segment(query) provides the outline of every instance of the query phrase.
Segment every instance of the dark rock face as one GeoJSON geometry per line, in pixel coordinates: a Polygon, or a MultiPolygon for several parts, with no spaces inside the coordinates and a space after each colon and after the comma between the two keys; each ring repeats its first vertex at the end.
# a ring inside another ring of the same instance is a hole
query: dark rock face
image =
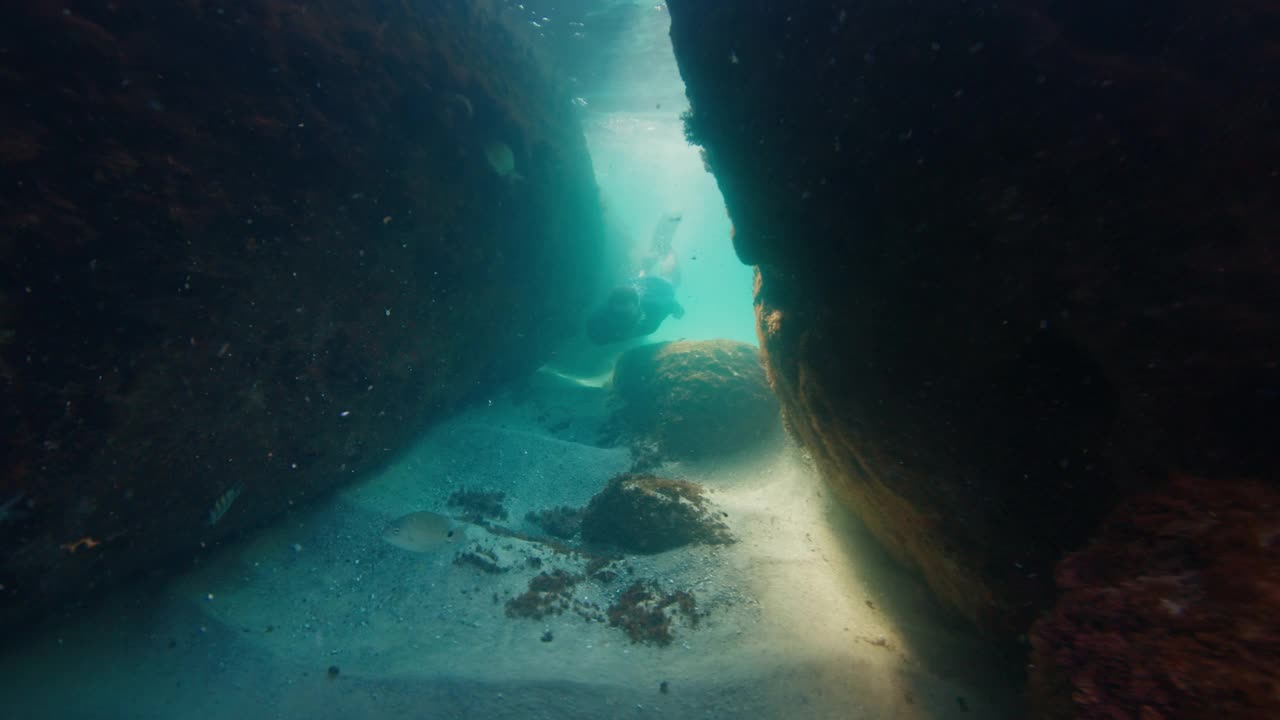
{"type": "Polygon", "coordinates": [[[569,103],[477,3],[255,2],[220,7],[196,2],[77,6],[37,1],[7,10],[0,32],[0,89],[8,100],[0,114],[0,419],[0,504],[16,499],[0,517],[0,625],[53,600],[127,574],[264,519],[387,460],[430,422],[487,385],[532,370],[577,323],[576,313],[592,292],[601,224],[589,159],[569,103]],[[494,142],[510,148],[519,182],[498,172],[483,150],[494,142]],[[210,512],[222,496],[234,500],[214,525],[210,512]]]}
{"type": "Polygon", "coordinates": [[[780,432],[779,405],[768,387],[758,350],[750,345],[726,340],[682,341],[646,345],[629,350],[618,359],[613,377],[613,389],[621,403],[617,416],[632,434],[652,439],[662,458],[691,459],[720,456],[752,448],[780,432]]]}
{"type": "Polygon", "coordinates": [[[625,473],[610,480],[607,486],[590,501],[583,514],[580,527],[583,540],[589,543],[617,548],[629,552],[649,554],[662,552],[695,543],[722,544],[733,541],[719,514],[705,497],[702,486],[688,481],[625,473]]]}
{"type": "Polygon", "coordinates": [[[1113,718],[1275,718],[1280,710],[1280,590],[1280,490],[1255,481],[1206,482],[1185,476],[1157,492],[1144,494],[1121,505],[1088,548],[1068,555],[1056,571],[1061,594],[1054,609],[1033,626],[1032,678],[1037,695],[1062,716],[1101,720],[1113,718]]]}
{"type": "Polygon", "coordinates": [[[1014,1],[997,5],[944,3],[722,3],[670,0],[673,40],[691,101],[689,137],[702,146],[728,203],[740,258],[758,266],[757,313],[767,367],[791,427],[813,453],[834,489],[898,558],[919,569],[938,595],[998,638],[1022,634],[1053,599],[1053,569],[1066,552],[1084,545],[1110,507],[1179,473],[1201,478],[1276,477],[1275,421],[1280,405],[1280,260],[1273,247],[1279,232],[1280,58],[1274,51],[1280,8],[1276,2],[1172,3],[1153,9],[1131,3],[1014,1]]]}

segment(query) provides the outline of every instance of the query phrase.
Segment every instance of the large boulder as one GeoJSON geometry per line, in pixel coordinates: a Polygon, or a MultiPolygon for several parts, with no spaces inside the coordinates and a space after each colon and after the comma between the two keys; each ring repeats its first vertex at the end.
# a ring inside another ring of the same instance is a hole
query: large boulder
{"type": "Polygon", "coordinates": [[[1067,552],[1085,545],[1108,510],[1137,492],[1156,492],[1176,473],[1210,485],[1243,476],[1277,482],[1280,450],[1273,439],[1280,408],[1280,256],[1273,250],[1280,228],[1276,173],[1280,158],[1280,55],[1275,54],[1276,3],[1177,1],[1154,9],[1137,3],[1012,1],[1001,3],[722,3],[670,0],[673,41],[692,106],[686,130],[701,145],[726,199],[740,259],[758,266],[756,304],[762,351],[787,419],[837,494],[899,560],[919,571],[941,599],[996,638],[1017,639],[1053,602],[1055,568],[1067,552]]]}
{"type": "Polygon", "coordinates": [[[626,351],[616,362],[612,383],[619,404],[616,416],[631,435],[652,439],[663,458],[694,459],[727,455],[751,448],[776,435],[781,427],[778,404],[768,385],[757,348],[730,340],[659,342],[626,351]]]}
{"type": "Polygon", "coordinates": [[[497,3],[250,0],[242,3],[25,3],[7,8],[0,32],[0,92],[9,99],[0,114],[0,503],[0,627],[64,597],[91,597],[90,588],[175,558],[262,521],[390,460],[429,424],[493,384],[532,371],[579,322],[575,312],[593,295],[601,227],[597,193],[585,143],[569,102],[524,46],[487,8],[497,3]]]}

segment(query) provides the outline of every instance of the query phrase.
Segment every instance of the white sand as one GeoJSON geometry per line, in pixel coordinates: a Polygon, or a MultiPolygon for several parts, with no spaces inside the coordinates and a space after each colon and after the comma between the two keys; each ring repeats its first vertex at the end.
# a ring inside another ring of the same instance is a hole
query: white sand
{"type": "Polygon", "coordinates": [[[473,526],[459,544],[432,554],[411,554],[380,541],[382,529],[398,515],[423,509],[445,512],[448,495],[459,488],[505,491],[509,529],[533,534],[524,513],[560,505],[581,505],[630,462],[627,450],[591,446],[605,412],[605,391],[597,385],[543,372],[520,391],[493,399],[436,428],[392,468],[219,551],[181,577],[138,582],[108,594],[100,606],[47,629],[0,658],[0,718],[778,718],[1015,718],[1014,679],[966,630],[947,621],[918,583],[888,563],[850,517],[830,503],[819,482],[795,449],[708,465],[670,464],[661,474],[706,483],[739,543],[626,558],[624,574],[609,584],[584,580],[572,593],[604,610],[636,578],[653,578],[666,590],[688,589],[706,614],[695,629],[678,617],[669,647],[633,644],[621,630],[568,613],[542,620],[505,617],[504,602],[524,591],[531,577],[557,567],[580,573],[586,560],[556,554],[538,543],[496,536],[473,526]],[[495,575],[451,562],[459,550],[489,548],[509,570],[495,575]]]}

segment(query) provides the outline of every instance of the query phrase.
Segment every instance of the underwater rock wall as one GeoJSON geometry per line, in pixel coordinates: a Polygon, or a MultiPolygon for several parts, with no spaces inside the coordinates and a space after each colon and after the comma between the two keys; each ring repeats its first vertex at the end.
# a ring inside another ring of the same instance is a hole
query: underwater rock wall
{"type": "Polygon", "coordinates": [[[1089,546],[1068,556],[1056,569],[1061,595],[1054,609],[1033,626],[1030,680],[1046,716],[1104,720],[1111,718],[1275,718],[1280,698],[1280,561],[1280,490],[1275,485],[1245,480],[1208,482],[1180,476],[1169,485],[1129,500],[1116,510],[1089,546]]]}
{"type": "Polygon", "coordinates": [[[1094,535],[1103,516],[1126,496],[1159,490],[1176,473],[1209,485],[1231,477],[1277,482],[1274,419],[1280,409],[1280,258],[1273,243],[1280,234],[1280,56],[1274,52],[1280,9],[1278,2],[1170,2],[1155,10],[1135,3],[1017,1],[1001,3],[734,3],[670,0],[673,42],[692,106],[687,134],[702,147],[727,201],[740,258],[758,267],[756,309],[767,369],[793,431],[816,458],[830,484],[895,556],[920,571],[937,595],[994,637],[1016,639],[1055,601],[1055,565],[1094,535]]]}
{"type": "Polygon", "coordinates": [[[251,1],[242,4],[29,2],[6,10],[0,39],[0,272],[0,626],[66,597],[89,597],[93,588],[171,559],[190,562],[190,551],[286,510],[388,461],[431,423],[493,384],[534,370],[578,323],[578,312],[595,288],[602,222],[586,145],[568,98],[480,2],[251,1]]]}

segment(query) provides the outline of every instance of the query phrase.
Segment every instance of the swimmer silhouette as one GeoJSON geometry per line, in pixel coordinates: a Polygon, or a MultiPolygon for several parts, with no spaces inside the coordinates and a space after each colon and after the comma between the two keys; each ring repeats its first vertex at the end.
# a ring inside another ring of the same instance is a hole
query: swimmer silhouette
{"type": "Polygon", "coordinates": [[[679,278],[679,269],[672,247],[672,240],[682,217],[679,213],[669,213],[660,220],[652,240],[650,250],[641,260],[639,275],[628,283],[614,288],[601,306],[591,313],[587,320],[587,335],[595,344],[609,344],[636,337],[652,334],[668,316],[682,318],[685,310],[675,299],[675,287],[679,278]]]}

